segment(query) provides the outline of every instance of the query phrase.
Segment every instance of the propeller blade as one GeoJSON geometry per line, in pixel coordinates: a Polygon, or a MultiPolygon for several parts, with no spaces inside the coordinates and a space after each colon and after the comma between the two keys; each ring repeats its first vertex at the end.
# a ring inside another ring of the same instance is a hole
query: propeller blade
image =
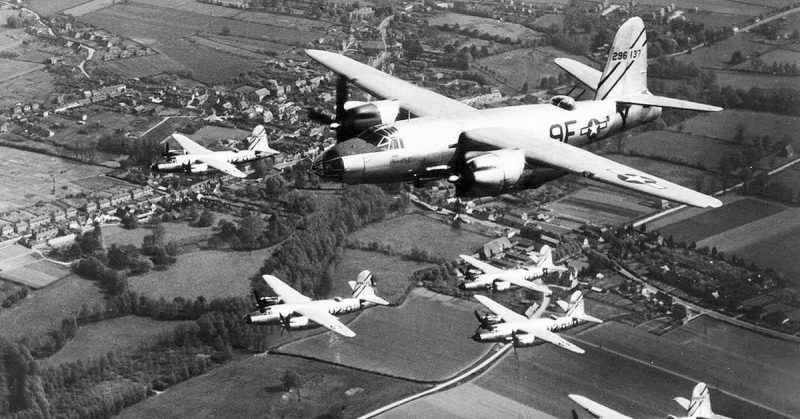
{"type": "Polygon", "coordinates": [[[330,125],[336,122],[335,116],[332,116],[325,112],[316,108],[308,108],[307,111],[309,120],[313,122],[318,123],[324,125],[330,125]]]}
{"type": "Polygon", "coordinates": [[[336,104],[335,113],[336,111],[335,120],[340,121],[343,119],[345,110],[344,107],[345,102],[347,102],[349,94],[348,87],[348,78],[343,76],[339,76],[337,80],[336,89],[336,104]]]}

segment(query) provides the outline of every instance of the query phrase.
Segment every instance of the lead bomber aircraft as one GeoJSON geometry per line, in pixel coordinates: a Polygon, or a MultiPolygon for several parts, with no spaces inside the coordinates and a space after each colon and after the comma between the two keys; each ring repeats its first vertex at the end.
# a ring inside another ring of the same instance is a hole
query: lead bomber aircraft
{"type": "Polygon", "coordinates": [[[594,100],[576,101],[570,96],[554,96],[550,104],[528,105],[479,110],[410,83],[338,54],[319,50],[306,50],[308,56],[339,75],[335,118],[309,114],[313,119],[330,123],[337,133],[338,143],[320,156],[312,167],[323,177],[347,183],[381,183],[407,181],[421,182],[447,177],[456,187],[459,197],[493,195],[540,186],[546,182],[571,173],[667,199],[699,207],[719,207],[722,203],[717,199],[594,154],[580,147],[658,118],[664,108],[719,112],[719,107],[654,95],[646,89],[647,43],[643,21],[635,16],[625,22],[617,32],[603,73],[566,57],[554,61],[596,94],[594,100]],[[348,82],[382,100],[370,102],[347,101],[348,82]],[[396,120],[401,109],[416,117],[404,120],[396,120]]]}

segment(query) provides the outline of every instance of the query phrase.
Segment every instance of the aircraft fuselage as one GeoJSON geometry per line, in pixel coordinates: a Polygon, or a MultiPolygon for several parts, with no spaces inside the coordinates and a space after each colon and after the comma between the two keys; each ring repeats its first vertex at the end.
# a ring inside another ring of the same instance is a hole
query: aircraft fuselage
{"type": "Polygon", "coordinates": [[[354,298],[333,298],[335,299],[317,300],[300,303],[284,304],[278,304],[266,307],[264,310],[257,310],[246,316],[245,320],[247,323],[262,324],[280,324],[282,319],[288,319],[296,316],[297,310],[303,307],[312,307],[316,309],[324,310],[333,315],[341,315],[361,310],[376,305],[368,301],[365,301],[354,298]]]}
{"type": "MultiPolygon", "coordinates": [[[[526,105],[480,110],[467,113],[447,114],[403,120],[375,128],[371,136],[368,130],[356,137],[338,144],[323,154],[315,164],[315,169],[321,176],[349,183],[384,183],[432,179],[446,176],[461,134],[473,130],[497,127],[510,128],[524,132],[532,138],[563,142],[580,147],[657,118],[661,113],[661,108],[634,105],[622,106],[615,101],[577,101],[571,110],[551,104],[526,105]],[[363,142],[363,146],[355,147],[349,142],[363,142]],[[384,139],[374,134],[384,132],[384,139]]],[[[541,175],[545,177],[555,175],[549,167],[537,167],[528,161],[528,170],[541,169],[541,175]]]]}
{"type": "Polygon", "coordinates": [[[180,154],[168,157],[168,159],[157,162],[151,166],[152,170],[167,172],[173,172],[188,171],[192,173],[203,173],[214,169],[209,167],[203,162],[204,158],[208,158],[221,159],[232,164],[239,164],[251,162],[262,158],[260,151],[254,150],[234,150],[230,151],[219,151],[208,154],[180,154]]]}
{"type": "Polygon", "coordinates": [[[545,330],[553,332],[562,331],[577,326],[582,321],[569,315],[564,317],[531,319],[524,322],[507,322],[495,324],[485,331],[476,332],[472,339],[481,342],[511,342],[515,340],[515,336],[527,334],[529,330],[545,330]]]}

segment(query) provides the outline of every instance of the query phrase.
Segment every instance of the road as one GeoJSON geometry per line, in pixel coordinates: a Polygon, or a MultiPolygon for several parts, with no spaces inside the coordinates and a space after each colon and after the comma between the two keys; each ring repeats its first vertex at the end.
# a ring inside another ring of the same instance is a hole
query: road
{"type": "MultiPolygon", "coordinates": [[[[678,205],[678,206],[670,208],[652,215],[646,217],[636,221],[632,224],[635,229],[642,225],[646,224],[673,213],[689,207],[686,205],[678,205]]],[[[795,159],[777,167],[766,173],[771,176],[789,168],[800,162],[800,158],[795,159]]],[[[740,182],[730,187],[712,193],[713,196],[718,196],[727,193],[744,186],[744,182],[740,182]]]]}
{"type": "Polygon", "coordinates": [[[747,32],[756,27],[773,21],[779,19],[783,17],[800,11],[800,7],[796,7],[786,11],[767,17],[760,21],[739,29],[738,33],[739,32],[747,32]]]}

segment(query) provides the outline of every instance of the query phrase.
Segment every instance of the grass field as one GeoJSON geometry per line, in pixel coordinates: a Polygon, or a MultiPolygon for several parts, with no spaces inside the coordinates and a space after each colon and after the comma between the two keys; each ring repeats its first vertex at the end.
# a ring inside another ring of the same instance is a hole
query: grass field
{"type": "MultiPolygon", "coordinates": [[[[578,408],[566,396],[570,394],[581,394],[632,417],[663,417],[668,414],[685,414],[671,399],[676,396],[689,397],[696,381],[704,380],[711,388],[712,405],[716,413],[737,417],[779,418],[783,416],[717,390],[719,389],[789,413],[787,404],[797,404],[790,394],[797,376],[792,375],[786,386],[782,384],[786,376],[773,377],[762,368],[777,368],[794,349],[779,346],[755,360],[749,360],[750,350],[740,350],[739,345],[772,344],[771,340],[757,335],[726,331],[732,336],[719,341],[720,333],[691,331],[696,337],[679,344],[667,335],[658,337],[638,328],[634,329],[612,321],[566,338],[587,349],[584,355],[573,354],[551,345],[542,345],[518,350],[519,362],[510,354],[488,372],[474,381],[477,385],[560,418],[571,417],[571,410],[578,408]],[[778,363],[765,366],[759,362],[772,362],[771,354],[787,351],[778,363]],[[774,397],[761,387],[763,381],[772,381],[767,386],[778,391],[774,397]],[[737,362],[743,363],[741,370],[737,362]]],[[[588,417],[583,410],[578,417],[588,417]]]]}
{"type": "Polygon", "coordinates": [[[755,42],[763,38],[759,35],[750,33],[740,33],[727,39],[717,42],[711,47],[706,47],[695,50],[690,54],[686,54],[676,57],[677,60],[686,63],[691,62],[702,68],[709,68],[722,69],[727,68],[731,65],[730,61],[733,54],[738,51],[745,57],[765,53],[775,48],[771,45],[758,42],[755,42]]]}
{"type": "Polygon", "coordinates": [[[112,5],[117,2],[114,0],[92,0],[87,2],[71,8],[64,10],[62,13],[73,16],[78,17],[92,12],[112,5]]]}
{"type": "Polygon", "coordinates": [[[631,156],[616,154],[604,154],[605,157],[620,163],[636,168],[645,172],[693,189],[698,189],[702,191],[709,192],[712,185],[717,183],[715,179],[720,177],[713,173],[696,168],[648,158],[644,157],[631,156]]]}
{"type": "Polygon", "coordinates": [[[732,155],[738,156],[747,146],[702,137],[698,137],[666,130],[648,131],[637,135],[623,142],[623,153],[664,159],[675,160],[681,164],[712,171],[719,169],[720,161],[732,155]]]}
{"type": "Polygon", "coordinates": [[[660,229],[660,233],[666,237],[673,236],[675,240],[681,241],[698,242],[703,239],[746,224],[779,212],[784,209],[779,205],[751,198],[746,198],[701,214],[691,218],[683,220],[660,229]]]}
{"type": "Polygon", "coordinates": [[[250,285],[249,278],[257,274],[264,261],[272,251],[271,249],[242,252],[203,251],[180,255],[176,263],[164,271],[152,271],[143,275],[128,278],[131,289],[154,298],[163,297],[170,301],[175,297],[183,297],[192,299],[202,296],[209,300],[232,296],[245,296],[250,294],[250,285]]]}
{"type": "Polygon", "coordinates": [[[535,48],[514,50],[501,54],[475,60],[473,66],[481,69],[486,68],[490,72],[507,81],[505,83],[519,89],[526,81],[531,89],[539,88],[542,77],[558,76],[563,71],[553,63],[553,59],[559,57],[567,57],[592,66],[594,64],[584,56],[577,56],[549,47],[537,47],[535,48]]]}
{"type": "Polygon", "coordinates": [[[0,197],[0,212],[16,208],[30,206],[40,201],[49,201],[65,197],[69,194],[77,194],[85,190],[73,182],[88,177],[102,176],[110,169],[91,165],[82,164],[66,159],[5,147],[0,147],[0,153],[4,156],[0,163],[0,197]],[[54,195],[51,174],[57,177],[54,195]]]}
{"type": "Polygon", "coordinates": [[[348,325],[358,335],[353,339],[342,338],[332,333],[325,333],[285,345],[277,350],[281,353],[292,354],[360,368],[392,376],[424,381],[442,381],[454,375],[477,360],[491,349],[491,345],[480,344],[468,338],[475,331],[476,323],[471,312],[480,306],[476,303],[444,296],[416,288],[400,307],[376,307],[362,313],[348,325]]]}
{"type": "Polygon", "coordinates": [[[787,139],[793,143],[796,149],[800,144],[800,140],[787,133],[800,131],[800,120],[796,117],[749,111],[733,110],[726,110],[722,112],[706,113],[699,114],[681,124],[669,128],[672,129],[679,129],[683,132],[698,136],[705,136],[733,142],[739,129],[743,129],[742,135],[747,144],[752,144],[754,140],[767,135],[775,141],[787,139]]]}
{"type": "Polygon", "coordinates": [[[44,16],[48,16],[79,5],[81,4],[90,2],[92,0],[32,0],[27,3],[26,7],[31,9],[44,16]]]}
{"type": "Polygon", "coordinates": [[[26,335],[31,336],[40,336],[55,328],[60,326],[61,320],[68,317],[77,315],[84,303],[92,307],[94,303],[102,300],[102,295],[98,287],[93,282],[71,275],[50,286],[40,290],[31,292],[27,298],[9,309],[0,310],[0,328],[4,337],[14,340],[26,335]]]}
{"type": "Polygon", "coordinates": [[[714,247],[723,252],[735,254],[748,262],[752,262],[763,267],[770,267],[783,274],[786,279],[796,284],[800,284],[800,262],[796,257],[800,252],[800,210],[792,208],[778,213],[709,237],[698,242],[699,247],[705,246],[714,247]]]}
{"type": "Polygon", "coordinates": [[[350,235],[349,238],[368,243],[373,242],[378,242],[389,245],[396,251],[402,253],[410,251],[414,247],[424,249],[433,254],[448,259],[453,259],[466,252],[471,252],[492,239],[463,229],[454,229],[448,225],[419,214],[409,214],[387,220],[367,226],[350,235]]]}
{"type": "MultiPolygon", "coordinates": [[[[152,234],[152,229],[149,227],[141,227],[131,230],[125,229],[118,225],[102,227],[102,232],[104,245],[108,247],[113,244],[125,245],[131,244],[140,248],[145,236],[152,234]]],[[[181,222],[162,223],[165,230],[165,241],[187,242],[194,239],[205,240],[213,231],[213,227],[193,227],[181,222]]]]}
{"type": "Polygon", "coordinates": [[[352,249],[345,249],[341,260],[336,267],[334,275],[335,283],[332,294],[344,297],[351,295],[352,291],[346,282],[354,279],[362,270],[367,269],[371,271],[376,282],[376,293],[391,303],[395,304],[399,303],[412,283],[412,273],[417,270],[430,265],[424,263],[408,261],[375,252],[370,252],[352,249]]]}
{"type": "Polygon", "coordinates": [[[528,40],[541,38],[543,34],[525,27],[519,24],[509,22],[505,22],[494,19],[455,13],[447,13],[440,15],[436,15],[427,19],[429,25],[434,26],[453,25],[458,24],[462,29],[475,30],[481,33],[504,38],[508,37],[513,40],[528,40]]]}
{"type": "Polygon", "coordinates": [[[42,103],[47,99],[54,88],[53,78],[50,74],[43,70],[42,64],[14,60],[0,59],[0,67],[5,75],[7,70],[16,75],[13,77],[4,77],[0,84],[0,90],[3,94],[0,98],[0,107],[5,108],[12,106],[18,102],[27,103],[34,101],[42,103]]]}
{"type": "Polygon", "coordinates": [[[104,356],[107,352],[126,353],[135,351],[138,346],[149,344],[154,339],[171,330],[176,326],[186,322],[174,321],[157,321],[147,318],[132,316],[126,316],[80,326],[74,338],[68,342],[64,347],[53,355],[42,361],[47,366],[57,366],[64,363],[104,356]]]}
{"type": "Polygon", "coordinates": [[[249,13],[233,9],[202,4],[194,2],[176,1],[163,4],[117,4],[79,17],[80,21],[111,30],[123,36],[152,47],[166,57],[149,57],[121,60],[113,65],[124,71],[127,76],[133,76],[137,70],[144,70],[151,74],[161,71],[172,70],[178,65],[183,69],[192,71],[194,78],[205,83],[214,83],[228,79],[258,65],[259,61],[255,59],[250,45],[260,46],[262,42],[278,42],[282,44],[305,43],[318,38],[324,32],[315,30],[325,24],[313,25],[302,19],[296,19],[304,24],[287,24],[283,18],[277,18],[274,26],[266,13],[258,14],[265,19],[237,19],[232,16],[249,13]],[[225,27],[230,33],[229,39],[235,40],[233,45],[218,43],[195,37],[195,35],[216,35],[221,33],[225,27]],[[145,63],[163,65],[163,69],[147,68],[145,63]],[[235,42],[241,43],[243,48],[237,48],[235,42]]]}
{"type": "Polygon", "coordinates": [[[551,210],[556,214],[566,214],[570,216],[600,225],[619,225],[653,211],[653,208],[641,205],[635,196],[628,194],[616,194],[604,189],[596,187],[590,187],[581,189],[547,206],[551,210]]]}
{"type": "Polygon", "coordinates": [[[749,90],[751,88],[756,87],[764,89],[797,89],[800,78],[795,76],[791,77],[785,76],[774,76],[767,74],[757,74],[736,72],[720,71],[716,71],[716,77],[717,79],[716,84],[720,86],[731,86],[737,89],[749,90]]]}
{"type": "Polygon", "coordinates": [[[548,415],[532,406],[526,405],[471,383],[467,383],[442,392],[438,392],[391,410],[379,417],[389,419],[434,417],[442,419],[447,418],[533,418],[542,419],[556,417],[548,415]]]}
{"type": "Polygon", "coordinates": [[[326,413],[336,417],[356,417],[390,402],[423,390],[423,386],[405,381],[308,360],[277,355],[244,357],[207,373],[172,387],[164,393],[148,399],[122,411],[118,418],[158,417],[163,418],[185,418],[189,411],[192,417],[203,418],[232,417],[272,417],[303,418],[320,417],[326,413]],[[282,390],[280,378],[287,371],[293,371],[300,376],[302,384],[298,392],[289,393],[282,390]],[[349,396],[344,393],[351,389],[364,389],[349,396]]]}

